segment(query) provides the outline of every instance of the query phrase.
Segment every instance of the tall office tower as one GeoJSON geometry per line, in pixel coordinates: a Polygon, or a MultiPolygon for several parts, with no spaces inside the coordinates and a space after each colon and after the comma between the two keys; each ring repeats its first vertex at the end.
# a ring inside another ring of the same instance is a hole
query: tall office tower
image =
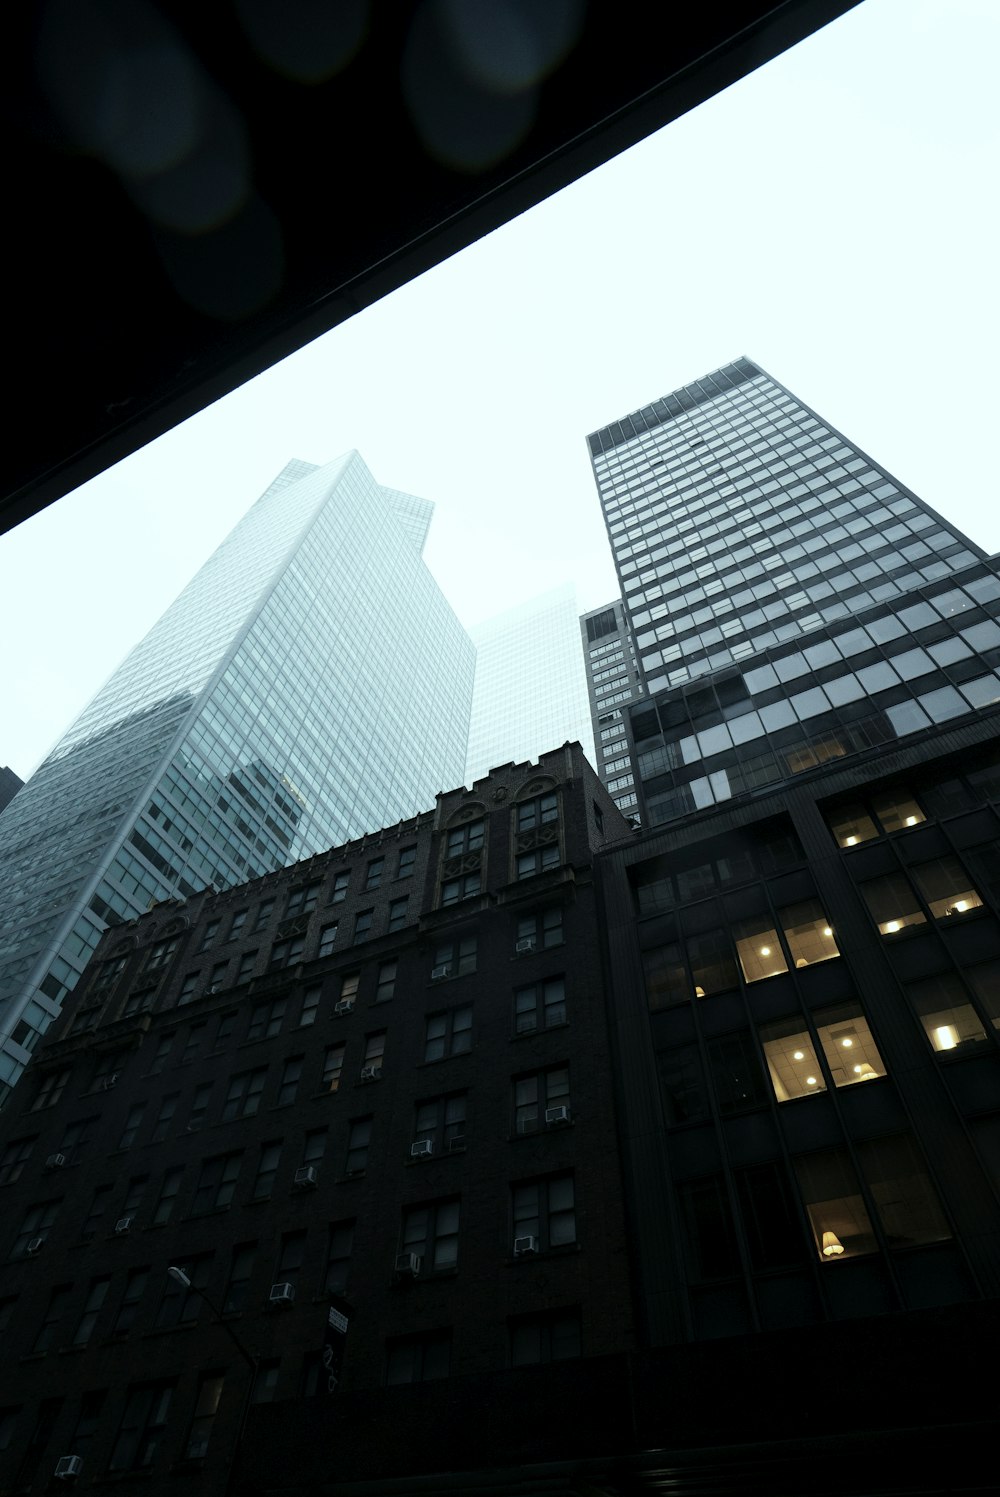
{"type": "Polygon", "coordinates": [[[637,803],[633,765],[625,720],[626,704],[641,696],[643,690],[635,658],[635,652],[622,603],[617,601],[581,616],[580,623],[596,754],[595,766],[618,806],[627,816],[635,817],[637,803]]]}
{"type": "Polygon", "coordinates": [[[158,899],[190,895],[204,886],[228,887],[411,813],[463,774],[475,650],[421,558],[432,509],[427,501],[380,487],[354,452],[322,467],[295,461],[289,464],[105,685],[4,813],[0,829],[0,1090],[6,1093],[77,978],[107,924],[137,915],[158,899]]]}
{"type": "Polygon", "coordinates": [[[589,762],[595,762],[586,677],[580,654],[577,604],[573,584],[566,584],[512,609],[470,630],[477,656],[465,778],[467,785],[502,763],[527,761],[567,741],[579,741],[589,762]]]}
{"type": "Polygon", "coordinates": [[[806,772],[822,763],[900,739],[995,701],[994,625],[982,611],[997,587],[982,550],[752,362],[742,359],[589,436],[590,452],[646,690],[656,702],[629,709],[643,823],[656,824],[806,772]]]}
{"type": "Polygon", "coordinates": [[[0,771],[0,812],[4,809],[22,787],[24,782],[7,766],[1,766],[0,771]]]}

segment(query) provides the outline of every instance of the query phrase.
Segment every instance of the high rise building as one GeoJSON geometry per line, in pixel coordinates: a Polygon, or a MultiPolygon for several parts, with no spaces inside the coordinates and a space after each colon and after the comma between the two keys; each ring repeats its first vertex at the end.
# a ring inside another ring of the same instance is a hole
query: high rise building
{"type": "Polygon", "coordinates": [[[595,767],[619,808],[630,817],[636,816],[637,797],[631,753],[626,724],[626,704],[641,696],[643,690],[635,658],[635,653],[622,602],[616,601],[582,615],[580,622],[596,754],[595,767]]]}
{"type": "Polygon", "coordinates": [[[22,787],[24,782],[20,778],[9,766],[0,766],[0,812],[4,809],[22,787]]]}
{"type": "Polygon", "coordinates": [[[998,687],[991,652],[999,636],[984,610],[998,588],[981,549],[750,360],[743,358],[589,436],[590,451],[648,702],[629,708],[640,810],[644,824],[657,824],[807,772],[821,763],[905,738],[994,702],[998,687]]]}
{"type": "Polygon", "coordinates": [[[589,761],[595,763],[586,677],[580,655],[578,615],[574,586],[567,583],[469,630],[477,655],[465,779],[467,784],[506,762],[525,762],[564,742],[580,742],[589,761]]]}
{"type": "Polygon", "coordinates": [[[432,507],[427,501],[381,487],[355,452],[322,467],[295,461],[288,465],[92,701],[2,816],[0,831],[0,1090],[7,1091],[81,972],[106,925],[133,917],[155,901],[236,884],[411,813],[463,773],[475,650],[421,558],[432,507]]]}

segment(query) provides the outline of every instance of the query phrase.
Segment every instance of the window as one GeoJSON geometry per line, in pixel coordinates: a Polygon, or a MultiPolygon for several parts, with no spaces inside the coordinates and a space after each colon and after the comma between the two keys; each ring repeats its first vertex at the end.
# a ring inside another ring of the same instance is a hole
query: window
{"type": "Polygon", "coordinates": [[[744,979],[749,984],[789,970],[776,932],[768,916],[763,915],[735,922],[733,930],[736,941],[737,953],[744,979]]]}
{"type": "Polygon", "coordinates": [[[541,910],[518,918],[516,926],[515,943],[515,954],[524,955],[537,950],[548,949],[563,944],[563,912],[561,906],[551,906],[541,910]]]}
{"type": "Polygon", "coordinates": [[[72,1345],[77,1346],[86,1346],[90,1340],[100,1313],[106,1301],[110,1283],[110,1277],[91,1279],[83,1311],[74,1333],[72,1345]]]}
{"type": "Polygon", "coordinates": [[[142,1120],[145,1108],[145,1104],[137,1104],[129,1109],[123,1131],[119,1139],[118,1149],[126,1149],[131,1147],[138,1133],[142,1120]]]}
{"type": "Polygon", "coordinates": [[[305,1134],[301,1164],[317,1166],[322,1162],[325,1155],[328,1133],[326,1128],[308,1130],[305,1134]]]}
{"type": "Polygon", "coordinates": [[[559,822],[558,795],[554,791],[518,805],[516,812],[516,828],[518,833],[533,831],[543,826],[559,822]]]}
{"type": "Polygon", "coordinates": [[[109,1461],[110,1471],[149,1469],[155,1464],[161,1441],[166,1431],[173,1386],[165,1383],[135,1385],[129,1390],[124,1411],[109,1461]]]}
{"type": "Polygon", "coordinates": [[[557,867],[562,863],[558,845],[550,844],[532,851],[518,854],[516,866],[516,876],[518,880],[529,878],[557,867]]]}
{"type": "Polygon", "coordinates": [[[885,1075],[885,1068],[866,1019],[859,1004],[852,1002],[815,1012],[814,1019],[820,1042],[834,1085],[839,1088],[870,1080],[885,1075]]]}
{"type": "Polygon", "coordinates": [[[121,1209],[123,1215],[133,1215],[137,1213],[142,1202],[149,1179],[149,1175],[145,1174],[140,1176],[130,1178],[121,1209]]]}
{"type": "Polygon", "coordinates": [[[224,1373],[209,1372],[200,1374],[197,1397],[183,1457],[188,1460],[202,1460],[207,1453],[213,1425],[221,1397],[224,1381],[224,1373]]]}
{"type": "Polygon", "coordinates": [[[160,1037],[157,1042],[156,1048],[151,1060],[148,1075],[153,1076],[160,1074],[163,1070],[172,1047],[175,1035],[171,1033],[160,1037]]]}
{"type": "Polygon", "coordinates": [[[818,900],[811,899],[779,908],[778,913],[794,966],[800,968],[840,956],[832,928],[825,916],[818,900]]]}
{"type": "Polygon", "coordinates": [[[760,1037],[776,1100],[780,1102],[825,1091],[826,1081],[818,1061],[811,1037],[803,1020],[796,1018],[774,1022],[761,1027],[760,1037]]]}
{"type": "Polygon", "coordinates": [[[916,1146],[908,1134],[859,1143],[858,1154],[862,1172],[871,1193],[889,1247],[906,1247],[949,1239],[952,1234],[916,1146]]]}
{"type": "Polygon", "coordinates": [[[343,1067],[346,1044],[342,1043],[327,1047],[325,1055],[323,1076],[320,1089],[325,1092],[336,1092],[339,1088],[343,1067]]]}
{"type": "Polygon", "coordinates": [[[701,1061],[697,1047],[689,1046],[659,1053],[656,1057],[668,1121],[673,1124],[697,1120],[708,1115],[708,1102],[701,1061]]]}
{"type": "Polygon", "coordinates": [[[367,1070],[381,1076],[387,1031],[383,1030],[366,1035],[365,1049],[362,1062],[362,1076],[366,1079],[372,1079],[364,1074],[367,1070]]]}
{"type": "Polygon", "coordinates": [[[526,1033],[566,1022],[565,982],[562,976],[547,979],[533,985],[517,988],[514,997],[514,1026],[516,1034],[526,1033]]]}
{"type": "Polygon", "coordinates": [[[153,1215],[152,1221],[153,1225],[161,1225],[169,1221],[178,1192],[183,1174],[183,1167],[178,1166],[167,1170],[164,1175],[160,1193],[153,1215]]]}
{"type": "Polygon", "coordinates": [[[242,932],[246,922],[249,911],[245,908],[234,913],[232,917],[228,934],[228,941],[234,941],[242,932]]]}
{"type": "Polygon", "coordinates": [[[799,1189],[809,1218],[817,1254],[823,1262],[830,1263],[872,1252],[877,1245],[860,1186],[845,1149],[831,1149],[794,1160],[799,1189]]]}
{"type": "Polygon", "coordinates": [[[25,1256],[29,1243],[39,1237],[43,1242],[48,1235],[55,1220],[61,1202],[56,1200],[36,1204],[28,1208],[22,1221],[21,1228],[11,1249],[11,1258],[19,1258],[25,1256]]]}
{"type": "Polygon", "coordinates": [[[330,1224],[324,1288],[326,1293],[344,1295],[348,1282],[353,1246],[354,1221],[342,1221],[330,1224]]]}
{"type": "Polygon", "coordinates": [[[312,1025],[316,1020],[318,1013],[322,990],[320,986],[313,986],[306,989],[303,995],[298,1027],[306,1027],[312,1025]]]}
{"type": "MultiPolygon", "coordinates": [[[[196,995],[200,979],[200,970],[187,974],[183,979],[179,990],[177,1002],[178,1006],[182,1006],[193,1000],[196,995]]],[[[132,1001],[130,996],[129,1003],[132,1001]]]]}
{"type": "Polygon", "coordinates": [[[276,1106],[285,1106],[293,1102],[297,1093],[298,1085],[301,1078],[304,1056],[289,1057],[284,1064],[276,1102],[276,1106]]]}
{"type": "Polygon", "coordinates": [[[751,1266],[755,1271],[762,1272],[801,1262],[804,1248],[800,1226],[784,1168],[776,1163],[765,1163],[742,1169],[735,1173],[736,1190],[751,1266]]]}
{"type": "Polygon", "coordinates": [[[439,945],[435,948],[432,960],[431,977],[435,981],[469,974],[477,970],[477,937],[473,935],[439,945]]]}
{"type": "Polygon", "coordinates": [[[369,862],[367,868],[365,886],[366,891],[374,890],[380,887],[384,868],[384,858],[380,857],[369,862]]]}
{"type": "Polygon", "coordinates": [[[200,1044],[205,1037],[207,1026],[204,1022],[192,1026],[188,1031],[184,1050],[180,1059],[180,1064],[187,1064],[193,1061],[200,1044]]]}
{"type": "Polygon", "coordinates": [[[420,1260],[422,1273],[454,1270],[457,1266],[460,1202],[454,1199],[409,1208],[403,1212],[400,1253],[414,1253],[420,1260]]]}
{"type": "Polygon", "coordinates": [[[766,1101],[766,1087],[760,1063],[749,1031],[744,1030],[710,1041],[708,1048],[709,1059],[720,1112],[728,1116],[761,1105],[766,1101]]]}
{"type": "Polygon", "coordinates": [[[257,1245],[253,1242],[236,1245],[232,1250],[228,1278],[222,1308],[224,1313],[238,1313],[247,1307],[250,1285],[257,1245]]]}
{"type": "Polygon", "coordinates": [[[252,1195],[253,1200],[267,1199],[271,1196],[280,1161],[282,1140],[264,1142],[260,1148],[252,1195]]]}
{"type": "Polygon", "coordinates": [[[190,1212],[192,1216],[227,1207],[231,1204],[239,1175],[243,1155],[241,1151],[214,1157],[203,1161],[198,1183],[190,1212]]]}
{"type": "Polygon", "coordinates": [[[355,917],[353,939],[355,945],[369,938],[374,913],[372,909],[359,912],[355,917]]]}
{"type": "Polygon", "coordinates": [[[394,959],[380,964],[378,971],[375,999],[376,1002],[388,1001],[394,996],[398,967],[398,961],[394,959]]]}
{"type": "Polygon", "coordinates": [[[518,1134],[536,1131],[548,1121],[546,1115],[549,1109],[569,1108],[569,1068],[563,1066],[513,1079],[513,1102],[514,1106],[513,1131],[518,1134]]]}
{"type": "Polygon", "coordinates": [[[397,878],[405,878],[413,876],[416,856],[416,845],[400,848],[397,874],[397,878]]]}
{"type": "Polygon", "coordinates": [[[221,1121],[231,1121],[239,1117],[253,1116],[257,1113],[267,1074],[266,1067],[242,1073],[232,1078],[223,1107],[221,1121]]]}
{"type": "Polygon", "coordinates": [[[260,1003],[253,1008],[247,1032],[247,1040],[254,1040],[273,1037],[279,1033],[285,1016],[287,1000],[283,999],[260,1003]]]}
{"type": "Polygon", "coordinates": [[[914,798],[906,790],[898,789],[872,797],[872,805],[884,832],[891,832],[915,826],[926,819],[922,809],[914,798]]]}
{"type": "Polygon", "coordinates": [[[680,947],[675,943],[644,951],[642,957],[646,990],[647,1005],[652,1012],[689,1000],[692,990],[681,956],[680,947]]]}
{"type": "Polygon", "coordinates": [[[40,1322],[31,1351],[36,1354],[48,1351],[54,1345],[57,1328],[64,1314],[71,1291],[71,1285],[64,1285],[53,1288],[50,1292],[47,1307],[40,1322]]]}
{"type": "Polygon", "coordinates": [[[407,897],[392,900],[389,906],[388,923],[388,931],[393,932],[401,929],[406,925],[408,901],[407,897]]]}
{"type": "Polygon", "coordinates": [[[37,1091],[31,1106],[31,1111],[37,1111],[55,1105],[60,1099],[71,1074],[70,1068],[49,1072],[40,1079],[37,1091]]]}
{"type": "Polygon", "coordinates": [[[330,896],[330,903],[338,903],[344,901],[347,895],[350,879],[350,871],[341,871],[336,874],[330,896]]]}
{"type": "Polygon", "coordinates": [[[581,1332],[580,1311],[576,1307],[541,1314],[514,1318],[509,1324],[511,1366],[515,1367],[575,1358],[581,1356],[581,1332]]]}
{"type": "Polygon", "coordinates": [[[300,960],[304,949],[304,936],[295,936],[276,942],[272,948],[269,960],[269,969],[286,967],[300,960]]]}
{"type": "Polygon", "coordinates": [[[345,1169],[346,1175],[356,1175],[364,1172],[367,1166],[373,1119],[369,1117],[352,1120],[349,1127],[348,1148],[345,1169]]]}
{"type": "Polygon", "coordinates": [[[175,1113],[180,1095],[179,1091],[163,1096],[150,1138],[150,1142],[158,1142],[163,1140],[167,1137],[170,1130],[170,1125],[175,1113]]]}
{"type": "Polygon", "coordinates": [[[235,1010],[220,1016],[214,1040],[214,1048],[218,1050],[226,1046],[232,1037],[236,1026],[237,1013],[235,1010]]]}
{"type": "MultiPolygon", "coordinates": [[[[215,940],[221,922],[217,919],[212,919],[206,923],[196,949],[200,952],[207,950],[215,940]]],[[[152,959],[146,965],[153,966],[152,959]]],[[[165,946],[170,943],[163,942],[160,946],[165,946]]],[[[160,965],[167,958],[161,958],[160,965]]],[[[175,948],[177,943],[175,938],[173,943],[175,948]]],[[[154,952],[159,948],[154,947],[154,952]]]]}
{"type": "Polygon", "coordinates": [[[441,888],[441,906],[447,906],[455,904],[465,899],[479,894],[481,890],[481,874],[477,871],[443,881],[441,888]]]}
{"type": "Polygon", "coordinates": [[[207,994],[213,994],[222,990],[226,984],[226,978],[229,966],[229,960],[213,964],[206,989],[207,994]]]}
{"type": "Polygon", "coordinates": [[[154,1325],[157,1330],[192,1323],[198,1319],[203,1301],[198,1291],[204,1292],[207,1288],[210,1276],[213,1257],[213,1253],[206,1253],[182,1261],[177,1264],[190,1281],[190,1289],[167,1274],[154,1325]]]}
{"type": "Polygon", "coordinates": [[[253,1387],[253,1404],[259,1404],[274,1402],[276,1395],[281,1363],[279,1358],[261,1360],[258,1365],[257,1375],[253,1387]]]}
{"type": "Polygon", "coordinates": [[[237,984],[249,981],[253,974],[256,963],[258,952],[256,950],[243,953],[240,959],[236,979],[237,984]]]}
{"type": "Polygon", "coordinates": [[[338,922],[332,922],[321,928],[317,957],[324,957],[330,955],[334,948],[337,936],[338,922]]]}
{"type": "Polygon", "coordinates": [[[932,1047],[936,1052],[947,1053],[963,1047],[972,1047],[986,1040],[987,1036],[983,1023],[960,980],[954,973],[946,973],[909,984],[907,992],[932,1047]]]}
{"type": "Polygon", "coordinates": [[[949,855],[932,861],[916,865],[912,869],[913,876],[928,905],[932,918],[939,919],[956,916],[983,905],[978,892],[969,884],[969,877],[958,858],[949,855]]]}
{"type": "Polygon", "coordinates": [[[316,908],[318,901],[321,884],[318,880],[298,887],[290,891],[285,912],[285,918],[307,914],[316,908]]]}
{"type": "Polygon", "coordinates": [[[472,1011],[471,1004],[428,1015],[425,1025],[425,1042],[424,1061],[430,1062],[471,1051],[472,1011]]]}
{"type": "Polygon", "coordinates": [[[289,1283],[293,1288],[297,1286],[305,1256],[307,1232],[303,1230],[283,1233],[275,1273],[275,1283],[289,1283]]]}
{"type": "Polygon", "coordinates": [[[31,1154],[33,1146],[37,1140],[37,1135],[16,1139],[9,1143],[0,1155],[0,1186],[14,1183],[20,1176],[31,1154]]]}
{"type": "Polygon", "coordinates": [[[720,928],[687,937],[687,947],[695,996],[699,998],[733,989],[738,985],[737,969],[727,931],[720,928]]]}
{"type": "Polygon", "coordinates": [[[252,931],[255,933],[261,930],[267,925],[273,910],[275,902],[273,898],[262,901],[258,908],[252,931]]]}
{"type": "Polygon", "coordinates": [[[461,1092],[425,1100],[415,1105],[413,1143],[430,1143],[432,1153],[447,1152],[465,1145],[467,1093],[461,1092]]]}
{"type": "Polygon", "coordinates": [[[386,1385],[399,1385],[440,1379],[449,1376],[451,1353],[451,1331],[443,1330],[412,1336],[392,1338],[386,1341],[386,1385]]]}
{"type": "Polygon", "coordinates": [[[926,918],[907,878],[902,873],[894,873],[860,883],[859,887],[871,915],[883,935],[895,934],[907,926],[926,923],[926,918]]]}
{"type": "Polygon", "coordinates": [[[537,1251],[572,1245],[576,1242],[574,1183],[572,1174],[564,1174],[545,1179],[525,1182],[512,1186],[512,1220],[513,1240],[516,1247],[519,1239],[533,1238],[537,1251]]]}
{"type": "MultiPolygon", "coordinates": [[[[157,972],[162,970],[170,960],[176,951],[179,943],[177,936],[158,941],[151,947],[145,963],[145,971],[150,972],[157,972]]],[[[213,937],[219,925],[217,921],[209,924],[206,928],[200,944],[197,950],[204,950],[213,937]]]]}
{"type": "Polygon", "coordinates": [[[446,858],[451,858],[479,851],[484,846],[485,823],[482,818],[452,829],[448,832],[446,844],[446,858]]]}
{"type": "Polygon", "coordinates": [[[126,1284],[112,1328],[112,1335],[125,1335],[131,1330],[135,1322],[139,1304],[145,1292],[149,1274],[149,1268],[144,1266],[130,1270],[127,1277],[126,1284]]]}

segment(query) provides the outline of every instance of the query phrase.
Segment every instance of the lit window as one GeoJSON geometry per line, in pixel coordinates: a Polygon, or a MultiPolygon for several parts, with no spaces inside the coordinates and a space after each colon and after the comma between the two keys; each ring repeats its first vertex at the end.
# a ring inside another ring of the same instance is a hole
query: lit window
{"type": "Polygon", "coordinates": [[[859,1005],[853,1002],[816,1013],[814,1018],[818,1035],[834,1085],[839,1088],[874,1079],[885,1074],[885,1068],[866,1019],[859,1005]]]}
{"type": "Polygon", "coordinates": [[[345,1044],[341,1043],[326,1048],[321,1090],[325,1092],[336,1092],[339,1088],[345,1053],[345,1044]]]}
{"type": "Polygon", "coordinates": [[[776,1100],[780,1102],[823,1092],[827,1089],[824,1075],[820,1067],[810,1034],[800,1019],[789,1019],[762,1026],[760,1036],[776,1100]]]}
{"type": "Polygon", "coordinates": [[[975,1046],[986,1039],[986,1031],[961,982],[954,973],[946,973],[908,984],[908,994],[933,1049],[940,1053],[948,1053],[963,1047],[975,1046]]]}
{"type": "Polygon", "coordinates": [[[895,873],[864,882],[858,886],[882,935],[893,935],[908,926],[926,923],[926,918],[908,881],[901,873],[895,873]]]}
{"type": "Polygon", "coordinates": [[[787,971],[787,965],[776,930],[770,925],[768,917],[763,915],[737,922],[734,926],[737,952],[745,981],[751,983],[787,971]]]}
{"type": "Polygon", "coordinates": [[[818,900],[813,899],[782,907],[778,913],[794,966],[800,968],[840,956],[833,930],[826,917],[818,900]]]}
{"type": "Polygon", "coordinates": [[[897,790],[872,797],[872,805],[884,831],[891,832],[908,828],[925,821],[925,815],[918,803],[907,791],[897,790]]]}
{"type": "Polygon", "coordinates": [[[953,856],[948,856],[913,867],[912,873],[928,905],[931,915],[936,919],[958,916],[982,905],[982,901],[976,890],[970,886],[968,875],[959,860],[953,856]]]}
{"type": "Polygon", "coordinates": [[[849,848],[877,837],[879,834],[878,829],[862,805],[855,803],[840,807],[828,813],[827,818],[831,830],[839,846],[843,848],[849,848]]]}
{"type": "Polygon", "coordinates": [[[845,1150],[833,1149],[794,1160],[799,1189],[810,1220],[817,1255],[823,1263],[832,1263],[876,1251],[877,1244],[860,1186],[845,1150]]]}

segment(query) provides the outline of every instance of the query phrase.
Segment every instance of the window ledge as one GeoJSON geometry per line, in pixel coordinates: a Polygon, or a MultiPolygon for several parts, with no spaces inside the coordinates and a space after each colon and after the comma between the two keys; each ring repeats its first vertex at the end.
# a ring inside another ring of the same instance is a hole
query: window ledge
{"type": "Polygon", "coordinates": [[[523,1041],[567,1028],[571,1025],[569,1019],[546,1026],[516,1033],[510,1035],[510,1042],[516,1042],[523,1041]]]}

